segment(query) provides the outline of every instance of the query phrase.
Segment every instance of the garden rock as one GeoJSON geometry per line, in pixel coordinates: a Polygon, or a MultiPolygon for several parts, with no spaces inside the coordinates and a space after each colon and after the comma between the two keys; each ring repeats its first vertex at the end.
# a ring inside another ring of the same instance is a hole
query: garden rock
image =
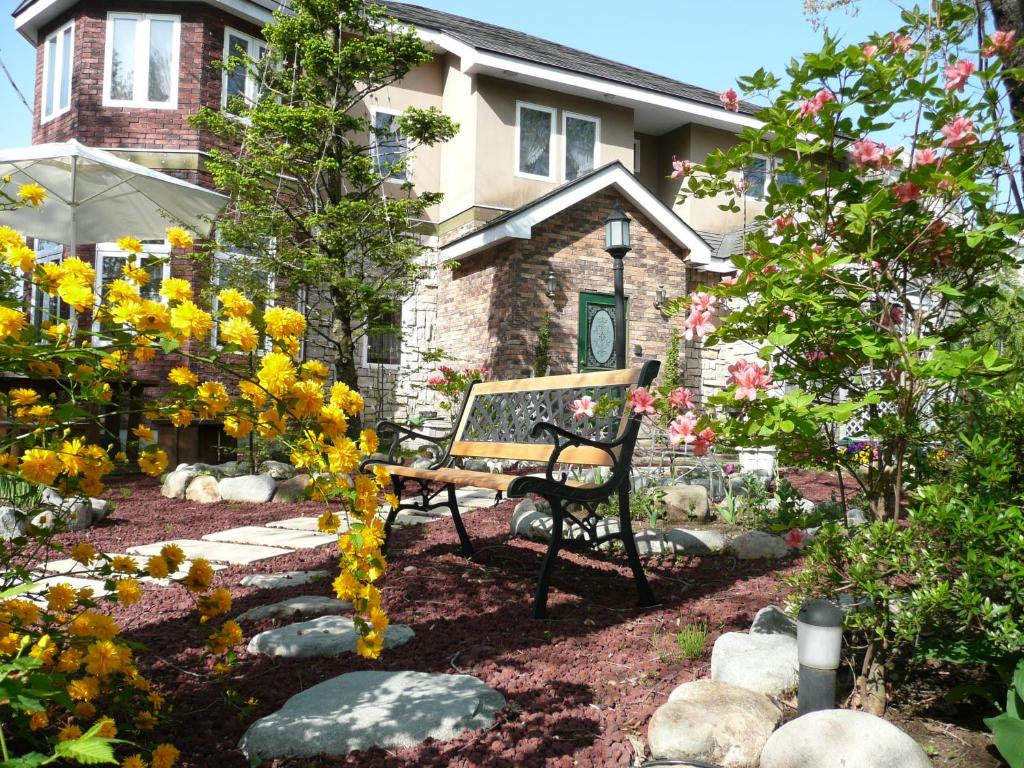
{"type": "Polygon", "coordinates": [[[653,529],[647,529],[636,532],[634,536],[638,553],[642,556],[648,556],[674,554],[675,551],[672,545],[667,542],[661,531],[653,529]]]}
{"type": "Polygon", "coordinates": [[[109,500],[96,498],[90,498],[89,500],[92,511],[93,522],[95,523],[104,520],[114,508],[113,502],[109,500]]]}
{"type": "Polygon", "coordinates": [[[425,457],[423,458],[416,458],[412,463],[412,468],[423,469],[431,469],[435,463],[435,459],[431,457],[425,457]]]}
{"type": "Polygon", "coordinates": [[[219,486],[221,497],[224,501],[255,503],[263,503],[269,501],[273,496],[277,489],[276,481],[268,475],[244,475],[237,477],[225,477],[219,481],[219,486]]]}
{"type": "Polygon", "coordinates": [[[295,469],[290,463],[268,460],[259,465],[258,473],[269,475],[276,480],[286,480],[295,475],[295,469]]]}
{"type": "Polygon", "coordinates": [[[725,535],[715,531],[695,530],[689,530],[681,528],[673,528],[664,534],[665,540],[674,548],[677,553],[688,555],[716,555],[724,552],[728,544],[728,540],[725,535]]]}
{"type": "Polygon", "coordinates": [[[266,573],[248,574],[239,581],[240,586],[250,586],[261,589],[274,589],[302,585],[325,579],[330,575],[328,571],[322,570],[314,570],[310,571],[293,571],[274,573],[266,573]]]}
{"type": "Polygon", "coordinates": [[[240,477],[248,475],[252,472],[252,467],[250,463],[246,461],[228,461],[217,465],[212,465],[212,469],[222,477],[229,478],[240,477]]]}
{"type": "Polygon", "coordinates": [[[533,499],[525,498],[517,505],[510,519],[510,532],[512,536],[518,536],[539,541],[546,541],[550,539],[552,524],[550,509],[546,502],[537,503],[533,499]]]}
{"type": "Polygon", "coordinates": [[[672,524],[680,523],[695,519],[700,520],[710,519],[710,505],[708,489],[700,485],[679,485],[667,488],[659,502],[663,515],[663,519],[672,524]]]}
{"type": "Polygon", "coordinates": [[[200,473],[191,467],[185,467],[174,471],[167,475],[163,483],[160,491],[162,495],[168,498],[184,498],[185,492],[188,485],[200,473]]]}
{"type": "Polygon", "coordinates": [[[796,639],[797,633],[797,623],[795,619],[787,614],[780,608],[772,604],[759,610],[755,616],[749,631],[749,634],[788,635],[796,639]]]}
{"type": "Polygon", "coordinates": [[[487,462],[481,459],[462,459],[462,466],[466,471],[485,472],[489,472],[487,462]]]}
{"type": "Polygon", "coordinates": [[[847,510],[846,516],[848,525],[852,526],[865,525],[869,523],[865,514],[860,508],[851,508],[847,510]]]}
{"type": "Polygon", "coordinates": [[[186,489],[185,496],[186,500],[204,504],[211,503],[215,503],[221,501],[221,495],[218,480],[211,475],[200,475],[191,481],[186,489]]]}
{"type": "Polygon", "coordinates": [[[718,682],[727,683],[771,696],[777,696],[797,688],[798,674],[797,639],[787,634],[753,634],[731,631],[720,636],[714,644],[711,661],[711,679],[718,682]]]}
{"type": "Polygon", "coordinates": [[[888,721],[862,711],[834,709],[814,712],[790,721],[769,737],[761,754],[760,768],[848,768],[854,766],[868,768],[931,768],[932,764],[924,751],[916,741],[888,721]]]}
{"type": "Polygon", "coordinates": [[[258,606],[248,610],[238,616],[236,621],[258,621],[266,619],[291,619],[318,616],[337,615],[352,609],[352,603],[323,596],[298,596],[268,605],[258,606]]]}
{"type": "Polygon", "coordinates": [[[280,710],[255,722],[240,740],[239,749],[253,762],[281,757],[338,756],[375,747],[392,749],[416,745],[428,739],[448,742],[467,730],[485,728],[493,724],[495,713],[505,706],[505,699],[500,693],[473,676],[411,672],[361,671],[342,675],[319,684],[290,698],[280,710]]]}
{"type": "Polygon", "coordinates": [[[648,725],[648,740],[652,757],[660,759],[685,759],[707,761],[723,768],[757,768],[762,748],[782,718],[782,712],[767,696],[732,685],[708,680],[698,680],[678,686],[670,695],[668,701],[656,710],[648,725]]]}
{"type": "MultiPolygon", "coordinates": [[[[248,653],[275,657],[298,658],[329,657],[356,652],[358,635],[353,619],[339,616],[323,616],[313,620],[295,623],[257,634],[250,641],[247,647],[248,653]]],[[[385,629],[383,647],[387,649],[405,644],[415,636],[413,630],[406,625],[392,624],[385,629]]]]}
{"type": "Polygon", "coordinates": [[[44,488],[42,492],[40,502],[43,507],[52,509],[53,515],[49,525],[36,527],[52,528],[56,525],[63,530],[80,531],[89,527],[93,523],[92,505],[88,497],[80,497],[65,498],[52,488],[44,488]]]}
{"type": "Polygon", "coordinates": [[[288,479],[277,482],[275,491],[272,501],[276,503],[292,503],[306,501],[305,490],[309,484],[311,477],[307,474],[298,474],[288,479]]]}
{"type": "Polygon", "coordinates": [[[21,514],[16,508],[8,506],[0,507],[0,540],[8,540],[26,535],[26,528],[21,514]]]}
{"type": "Polygon", "coordinates": [[[743,560],[766,559],[776,559],[784,557],[789,553],[789,549],[782,537],[761,531],[747,531],[733,538],[729,544],[729,551],[739,559],[743,560]]]}

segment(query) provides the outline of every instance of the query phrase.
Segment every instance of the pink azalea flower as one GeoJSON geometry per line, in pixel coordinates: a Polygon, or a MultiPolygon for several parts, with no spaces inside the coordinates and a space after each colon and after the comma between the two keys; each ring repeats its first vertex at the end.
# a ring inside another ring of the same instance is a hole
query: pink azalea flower
{"type": "Polygon", "coordinates": [[[946,137],[941,146],[953,149],[958,149],[966,147],[977,142],[977,136],[974,132],[974,123],[968,118],[958,116],[951,122],[941,128],[941,133],[946,137]]]}
{"type": "Polygon", "coordinates": [[[813,350],[805,354],[806,359],[809,363],[813,363],[819,360],[825,359],[827,355],[824,351],[820,350],[813,350]]]}
{"type": "Polygon", "coordinates": [[[717,298],[705,292],[695,292],[689,296],[693,309],[703,312],[709,312],[713,310],[717,300],[717,298]]]}
{"type": "Polygon", "coordinates": [[[886,162],[885,146],[870,139],[860,139],[853,144],[849,152],[854,163],[859,168],[879,168],[886,162]]]}
{"type": "Polygon", "coordinates": [[[864,58],[869,60],[877,54],[878,50],[878,46],[873,44],[863,46],[862,53],[864,58]]]}
{"type": "Polygon", "coordinates": [[[801,102],[799,112],[801,119],[818,114],[828,102],[835,101],[835,96],[829,89],[822,89],[812,98],[801,102]]]}
{"type": "Polygon", "coordinates": [[[901,53],[905,53],[910,50],[912,43],[912,38],[908,35],[900,35],[897,33],[891,33],[890,40],[894,50],[901,53]]]}
{"type": "Polygon", "coordinates": [[[787,534],[784,539],[787,547],[794,549],[801,549],[805,545],[807,538],[807,533],[803,530],[799,528],[792,528],[787,534]]]}
{"type": "Polygon", "coordinates": [[[793,226],[794,221],[792,216],[788,215],[786,216],[781,216],[774,219],[773,223],[776,233],[780,233],[784,230],[788,229],[793,226]]]}
{"type": "Polygon", "coordinates": [[[892,189],[895,196],[900,204],[906,204],[921,198],[921,187],[908,181],[893,186],[892,189]]]}
{"type": "Polygon", "coordinates": [[[787,306],[783,308],[782,313],[788,320],[788,322],[795,322],[797,316],[794,310],[787,306]]]}
{"type": "Polygon", "coordinates": [[[695,405],[692,393],[687,389],[683,387],[679,387],[670,391],[669,398],[669,403],[673,408],[684,409],[691,411],[695,410],[695,405]]]}
{"type": "Polygon", "coordinates": [[[698,434],[696,439],[693,444],[693,452],[695,456],[700,457],[705,455],[714,442],[715,434],[712,428],[708,427],[703,430],[698,434]]]}
{"type": "Polygon", "coordinates": [[[738,107],[739,101],[737,92],[732,88],[729,89],[719,94],[720,100],[727,111],[738,112],[738,107]]]}
{"type": "Polygon", "coordinates": [[[692,173],[692,172],[696,164],[686,160],[680,160],[673,156],[672,163],[673,170],[670,177],[674,179],[680,178],[684,178],[692,173]]]}
{"type": "Polygon", "coordinates": [[[914,157],[914,164],[917,166],[926,166],[935,164],[939,162],[940,158],[936,151],[930,148],[916,150],[914,157]]]}
{"type": "Polygon", "coordinates": [[[959,59],[955,65],[948,66],[944,69],[944,73],[947,80],[943,90],[948,92],[952,90],[962,92],[969,78],[976,68],[973,63],[965,59],[959,59]]]}
{"type": "Polygon", "coordinates": [[[700,340],[715,330],[712,320],[712,313],[709,311],[704,311],[694,308],[686,319],[683,324],[683,336],[688,342],[696,339],[700,340]]]}
{"type": "Polygon", "coordinates": [[[1011,30],[997,30],[988,37],[988,44],[983,47],[981,52],[983,56],[989,57],[999,54],[1007,54],[1012,51],[1015,43],[1015,31],[1011,30]]]}
{"type": "Polygon", "coordinates": [[[667,438],[670,446],[674,448],[678,447],[680,443],[688,445],[696,441],[697,437],[694,433],[697,423],[697,418],[693,413],[687,412],[676,417],[669,425],[667,431],[667,438]]]}
{"type": "Polygon", "coordinates": [[[726,276],[721,279],[720,284],[727,287],[735,286],[738,282],[738,276],[735,275],[726,276]]]}
{"type": "Polygon", "coordinates": [[[596,405],[595,401],[588,395],[581,396],[581,398],[574,400],[572,406],[574,418],[579,421],[585,418],[594,416],[594,409],[596,405]]]}
{"type": "Polygon", "coordinates": [[[435,386],[441,386],[445,384],[446,380],[444,375],[439,373],[435,373],[430,375],[427,380],[427,385],[432,387],[435,386]]]}
{"type": "Polygon", "coordinates": [[[738,387],[733,399],[755,401],[758,391],[766,389],[772,382],[771,376],[765,368],[756,363],[741,359],[728,367],[730,375],[726,384],[734,384],[738,387]]]}
{"type": "Polygon", "coordinates": [[[657,412],[654,407],[655,397],[648,392],[645,388],[641,387],[632,391],[629,396],[628,402],[634,414],[645,415],[653,415],[657,412]]]}
{"type": "Polygon", "coordinates": [[[882,316],[880,320],[880,325],[884,328],[890,330],[902,323],[904,316],[903,309],[897,306],[891,306],[882,316]]]}

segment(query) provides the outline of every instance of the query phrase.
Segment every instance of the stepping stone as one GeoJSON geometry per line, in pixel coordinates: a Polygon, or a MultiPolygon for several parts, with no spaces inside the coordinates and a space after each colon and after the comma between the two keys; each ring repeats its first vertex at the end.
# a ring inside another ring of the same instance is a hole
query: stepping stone
{"type": "Polygon", "coordinates": [[[238,584],[242,586],[250,586],[262,589],[275,589],[307,584],[328,578],[330,574],[326,571],[320,570],[312,571],[296,571],[262,574],[250,574],[243,577],[238,584]]]}
{"type": "Polygon", "coordinates": [[[353,751],[378,747],[390,749],[416,745],[429,738],[447,742],[468,730],[491,727],[496,712],[505,706],[505,699],[500,693],[473,676],[410,672],[361,671],[342,675],[319,684],[290,698],[280,710],[255,722],[240,740],[239,748],[253,763],[281,757],[341,756],[353,751]]]}
{"type": "Polygon", "coordinates": [[[50,587],[59,584],[67,584],[77,590],[85,588],[92,589],[95,596],[99,597],[111,593],[107,589],[105,582],[100,580],[69,576],[58,576],[46,577],[42,574],[34,574],[40,578],[35,581],[31,590],[18,596],[39,604],[46,604],[45,593],[50,587]]]}
{"type": "MultiPolygon", "coordinates": [[[[313,620],[292,624],[257,634],[248,642],[247,651],[252,654],[291,658],[332,657],[348,652],[356,653],[358,635],[353,619],[339,616],[324,616],[313,620]]],[[[384,649],[404,644],[413,638],[414,632],[407,625],[389,625],[384,634],[384,649]]]]}
{"type": "Polygon", "coordinates": [[[273,618],[292,619],[316,616],[336,615],[352,610],[352,602],[321,596],[298,596],[268,605],[255,607],[244,612],[237,617],[237,621],[257,621],[273,618]]]}
{"type": "MultiPolygon", "coordinates": [[[[58,574],[71,574],[77,572],[86,578],[87,568],[76,561],[69,559],[52,561],[41,566],[46,572],[58,574]]],[[[186,560],[175,573],[171,574],[166,579],[157,579],[149,577],[140,578],[141,582],[166,586],[170,585],[173,581],[182,579],[186,576],[191,565],[191,561],[186,560]]],[[[140,569],[144,567],[148,558],[137,555],[122,555],[133,559],[140,569]]],[[[223,570],[228,566],[222,564],[210,563],[213,572],[223,570]]],[[[112,558],[117,555],[107,555],[112,558]]]]}
{"type": "Polygon", "coordinates": [[[266,546],[275,546],[293,549],[310,549],[330,544],[337,543],[337,537],[333,535],[258,526],[244,526],[202,536],[203,541],[226,542],[266,546]]]}
{"type": "Polygon", "coordinates": [[[159,553],[162,547],[168,544],[174,544],[180,547],[188,558],[195,559],[202,559],[233,564],[243,565],[283,555],[292,554],[294,550],[274,547],[184,539],[161,542],[128,548],[128,553],[149,556],[159,553]]]}
{"type": "MultiPolygon", "coordinates": [[[[300,531],[304,531],[317,533],[320,532],[318,518],[316,517],[298,517],[267,523],[265,527],[300,531]]],[[[342,521],[343,527],[346,523],[342,521]]]]}

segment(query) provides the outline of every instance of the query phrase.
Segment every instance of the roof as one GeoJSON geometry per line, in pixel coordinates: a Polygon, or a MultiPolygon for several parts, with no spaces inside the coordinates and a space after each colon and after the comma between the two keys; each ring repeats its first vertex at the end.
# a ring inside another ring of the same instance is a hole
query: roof
{"type": "MultiPolygon", "coordinates": [[[[400,21],[445,33],[474,48],[632,86],[723,109],[717,92],[666,77],[525,33],[460,16],[405,3],[380,0],[382,4],[400,21]]],[[[750,115],[756,114],[760,108],[748,102],[739,102],[740,112],[750,115]]]]}
{"type": "Polygon", "coordinates": [[[459,259],[485,250],[511,239],[531,239],[534,226],[605,189],[613,187],[619,192],[680,248],[688,253],[687,262],[698,269],[711,262],[712,251],[707,242],[675,213],[637,180],[620,161],[614,161],[582,175],[574,180],[563,184],[518,208],[495,217],[479,228],[455,239],[442,247],[440,253],[443,260],[459,259]]]}

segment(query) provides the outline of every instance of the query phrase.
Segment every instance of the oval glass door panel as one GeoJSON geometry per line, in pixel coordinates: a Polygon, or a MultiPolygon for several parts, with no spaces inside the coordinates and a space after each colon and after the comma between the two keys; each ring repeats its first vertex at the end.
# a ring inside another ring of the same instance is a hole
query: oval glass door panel
{"type": "Polygon", "coordinates": [[[596,364],[602,366],[607,365],[613,356],[614,348],[614,323],[610,312],[603,308],[597,310],[592,317],[589,330],[589,339],[591,355],[596,364]]]}

